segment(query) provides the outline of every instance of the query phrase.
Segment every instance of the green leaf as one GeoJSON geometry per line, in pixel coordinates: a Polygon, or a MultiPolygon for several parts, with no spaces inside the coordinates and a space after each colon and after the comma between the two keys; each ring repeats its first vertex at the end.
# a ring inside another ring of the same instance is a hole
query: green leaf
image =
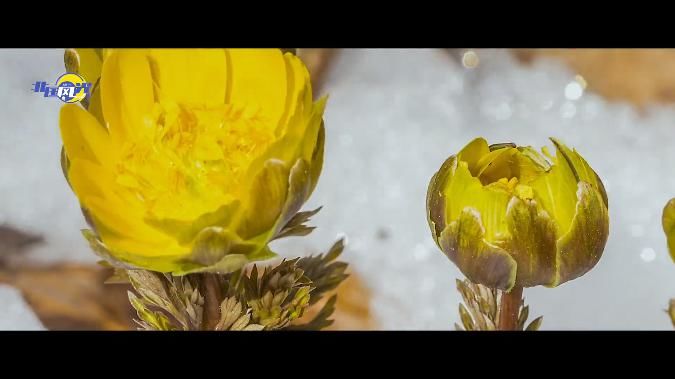
{"type": "Polygon", "coordinates": [[[310,301],[310,305],[314,304],[320,300],[324,294],[334,289],[349,276],[345,273],[348,266],[345,262],[334,261],[340,256],[344,249],[344,239],[340,239],[333,244],[327,253],[313,256],[305,257],[298,260],[297,266],[303,270],[305,275],[312,283],[314,287],[310,301]]]}
{"type": "MultiPolygon", "coordinates": [[[[125,284],[130,283],[130,280],[126,270],[117,268],[113,268],[114,270],[113,275],[112,275],[104,281],[104,284],[125,284]]],[[[103,262],[107,263],[108,262],[102,261],[103,262]]]]}
{"type": "Polygon", "coordinates": [[[292,236],[303,236],[307,235],[313,231],[316,227],[310,227],[303,224],[307,222],[323,208],[319,207],[314,210],[296,213],[285,225],[277,235],[272,239],[279,239],[292,236]]]}
{"type": "Polygon", "coordinates": [[[541,316],[537,318],[530,323],[525,330],[528,331],[538,331],[543,321],[543,316],[541,316]]]}
{"type": "MultiPolygon", "coordinates": [[[[81,230],[82,234],[88,242],[93,252],[112,266],[116,268],[127,269],[135,269],[136,267],[127,263],[121,261],[116,258],[111,254],[103,243],[99,239],[95,232],[87,229],[81,230]]],[[[85,217],[87,214],[85,211],[85,217]]]]}
{"type": "Polygon", "coordinates": [[[332,295],[324,305],[316,316],[309,322],[305,324],[288,326],[287,330],[320,330],[325,328],[333,324],[334,320],[328,318],[335,312],[335,307],[337,300],[337,295],[332,295]]]}
{"type": "Polygon", "coordinates": [[[145,301],[137,297],[130,291],[128,291],[129,300],[132,306],[137,312],[138,317],[144,322],[137,322],[143,329],[150,330],[173,330],[167,317],[160,313],[156,313],[149,310],[145,301]]]}
{"type": "Polygon", "coordinates": [[[460,318],[465,329],[466,330],[470,331],[475,329],[473,320],[471,316],[465,307],[464,304],[460,303],[459,308],[460,318]]]}

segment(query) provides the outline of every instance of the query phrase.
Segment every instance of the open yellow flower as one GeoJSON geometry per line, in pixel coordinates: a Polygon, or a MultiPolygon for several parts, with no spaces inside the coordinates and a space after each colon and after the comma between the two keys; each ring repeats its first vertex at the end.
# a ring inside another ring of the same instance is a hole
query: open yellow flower
{"type": "Polygon", "coordinates": [[[313,102],[309,74],[303,63],[291,53],[282,54],[278,49],[217,49],[203,50],[131,49],[127,50],[78,50],[68,70],[80,72],[86,80],[96,84],[86,110],[78,105],[64,105],[59,116],[64,149],[64,168],[69,182],[95,232],[84,232],[96,251],[111,260],[150,270],[179,274],[202,271],[232,272],[249,262],[275,256],[266,245],[298,211],[313,191],[322,167],[324,132],[322,118],[326,98],[313,102]]]}
{"type": "Polygon", "coordinates": [[[530,147],[518,147],[513,144],[501,144],[489,146],[483,138],[476,138],[456,155],[449,157],[430,181],[427,198],[427,212],[432,235],[440,248],[472,282],[508,291],[515,286],[528,287],[539,285],[555,286],[583,275],[595,265],[600,258],[608,236],[608,201],[601,180],[581,156],[558,141],[552,138],[557,151],[556,157],[551,156],[546,149],[541,149],[549,160],[530,147]]]}

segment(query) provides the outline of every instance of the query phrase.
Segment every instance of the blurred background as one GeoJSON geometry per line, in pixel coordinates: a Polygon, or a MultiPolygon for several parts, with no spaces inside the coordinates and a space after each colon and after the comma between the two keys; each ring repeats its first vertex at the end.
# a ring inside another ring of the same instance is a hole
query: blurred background
{"type": "MultiPolygon", "coordinates": [[[[478,135],[486,137],[490,143],[509,142],[538,147],[551,144],[547,138],[553,135],[580,151],[604,181],[610,204],[610,235],[602,260],[585,276],[552,289],[539,287],[524,290],[532,318],[544,314],[542,329],[673,329],[665,310],[675,294],[675,265],[669,257],[660,223],[662,207],[675,193],[675,151],[670,145],[675,139],[675,50],[486,50],[478,49],[350,50],[299,49],[299,53],[311,69],[316,94],[328,94],[325,164],[319,184],[306,209],[325,206],[311,223],[319,228],[307,237],[278,241],[273,248],[288,257],[322,252],[341,236],[349,238],[343,258],[351,264],[351,278],[338,289],[339,299],[333,329],[451,329],[458,318],[459,295],[455,289],[455,279],[463,276],[432,242],[425,215],[425,198],[428,181],[444,160],[478,135]]],[[[0,128],[0,329],[93,329],[116,330],[133,328],[125,285],[102,285],[109,273],[97,265],[79,231],[86,227],[76,200],[62,176],[59,160],[58,112],[61,104],[31,92],[32,84],[39,80],[51,82],[63,73],[63,50],[25,50],[0,50],[1,113],[0,128]]]]}

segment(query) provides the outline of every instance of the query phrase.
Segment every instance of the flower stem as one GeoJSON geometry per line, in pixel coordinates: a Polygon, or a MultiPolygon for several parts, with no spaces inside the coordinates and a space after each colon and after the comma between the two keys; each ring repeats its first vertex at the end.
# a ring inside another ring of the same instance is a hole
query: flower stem
{"type": "Polygon", "coordinates": [[[199,276],[201,290],[204,297],[204,309],[202,325],[202,330],[214,330],[220,319],[220,307],[222,296],[222,291],[217,276],[214,274],[204,273],[199,276]]]}
{"type": "Polygon", "coordinates": [[[523,287],[517,286],[512,288],[510,292],[502,292],[500,304],[500,313],[497,328],[499,330],[516,330],[518,323],[518,315],[522,300],[523,287]]]}

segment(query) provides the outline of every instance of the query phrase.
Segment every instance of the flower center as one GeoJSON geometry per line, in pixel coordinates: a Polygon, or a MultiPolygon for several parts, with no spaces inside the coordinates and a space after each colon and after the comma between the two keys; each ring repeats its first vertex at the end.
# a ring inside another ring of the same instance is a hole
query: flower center
{"type": "Polygon", "coordinates": [[[533,199],[533,190],[527,184],[541,172],[542,168],[537,167],[531,160],[523,155],[517,148],[506,147],[493,150],[478,160],[475,171],[472,174],[478,178],[484,186],[488,187],[497,188],[513,194],[523,199],[533,199]]]}
{"type": "Polygon", "coordinates": [[[118,163],[116,181],[132,195],[144,202],[150,217],[189,220],[216,209],[233,198],[232,193],[240,184],[251,162],[265,150],[274,139],[273,129],[255,109],[249,109],[229,104],[210,107],[169,102],[156,104],[151,115],[146,120],[147,128],[139,133],[138,137],[124,145],[122,157],[118,163]]]}
{"type": "Polygon", "coordinates": [[[498,188],[515,195],[521,199],[531,199],[534,197],[534,193],[533,188],[527,185],[519,184],[518,178],[514,177],[509,179],[505,178],[500,179],[495,182],[488,184],[487,187],[498,188]]]}

